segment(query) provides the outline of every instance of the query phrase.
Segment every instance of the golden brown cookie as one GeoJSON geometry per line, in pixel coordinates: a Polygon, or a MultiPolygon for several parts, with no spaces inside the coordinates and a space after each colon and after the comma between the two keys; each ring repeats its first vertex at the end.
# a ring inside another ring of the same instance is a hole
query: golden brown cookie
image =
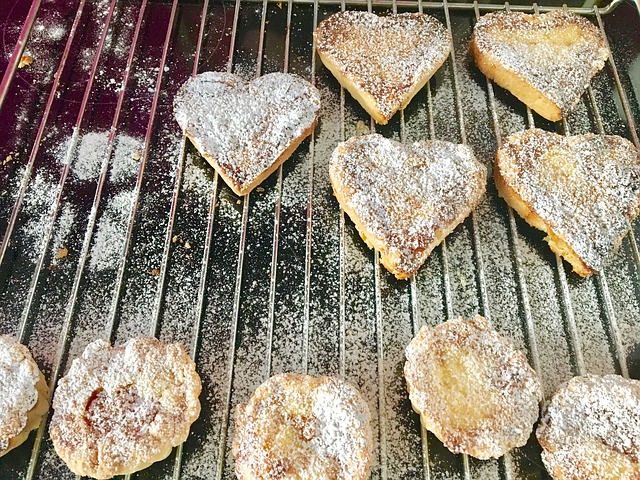
{"type": "Polygon", "coordinates": [[[408,278],[416,272],[432,251],[475,207],[484,193],[486,184],[486,168],[475,159],[471,148],[443,141],[418,142],[411,144],[402,144],[374,134],[354,137],[337,145],[330,161],[330,177],[333,190],[339,202],[356,226],[362,237],[370,247],[379,250],[382,264],[399,279],[408,278]]]}
{"type": "Polygon", "coordinates": [[[103,479],[138,471],[168,456],[173,448],[187,439],[191,424],[199,417],[201,384],[193,362],[181,344],[161,342],[153,338],[139,337],[128,340],[124,345],[113,347],[105,340],[97,340],[88,345],[81,357],[74,360],[69,371],[58,383],[53,401],[54,413],[50,427],[50,434],[55,450],[75,474],[103,479]]]}
{"type": "Polygon", "coordinates": [[[448,321],[433,328],[423,327],[407,348],[404,372],[413,409],[419,414],[424,427],[435,434],[453,453],[464,453],[480,459],[496,458],[503,455],[512,448],[524,445],[530,436],[539,413],[539,402],[542,397],[541,386],[535,371],[529,366],[526,356],[515,348],[512,343],[490,328],[487,321],[480,315],[468,321],[461,318],[448,321]]]}
{"type": "Polygon", "coordinates": [[[0,456],[4,455],[24,442],[27,438],[30,432],[38,427],[44,415],[48,410],[48,389],[44,377],[27,348],[11,336],[0,335],[0,456]]]}
{"type": "Polygon", "coordinates": [[[369,410],[366,402],[354,387],[342,380],[331,377],[317,377],[295,374],[281,374],[270,378],[257,389],[246,405],[239,405],[236,412],[236,430],[233,442],[233,451],[236,473],[240,480],[299,479],[330,480],[363,480],[368,478],[372,452],[372,436],[369,410]]]}
{"type": "Polygon", "coordinates": [[[536,432],[539,442],[543,448],[542,459],[551,476],[557,480],[636,480],[640,478],[640,381],[629,380],[617,375],[596,376],[586,375],[572,378],[567,384],[560,387],[551,400],[536,432]]]}
{"type": "Polygon", "coordinates": [[[595,74],[603,68],[609,53],[601,32],[589,21],[573,13],[558,10],[540,15],[533,15],[516,12],[495,12],[482,16],[475,26],[470,45],[470,50],[479,69],[488,77],[507,90],[543,117],[553,121],[559,120],[574,108],[595,74]]]}
{"type": "Polygon", "coordinates": [[[436,19],[426,14],[414,13],[394,14],[382,17],[363,11],[345,11],[334,14],[320,23],[314,33],[317,51],[323,63],[339,81],[374,119],[377,123],[384,124],[399,110],[405,107],[417,92],[422,88],[448,57],[451,47],[451,36],[445,27],[436,19]]]}
{"type": "Polygon", "coordinates": [[[640,152],[627,140],[617,136],[588,134],[567,137],[537,129],[531,129],[513,134],[496,154],[495,182],[499,193],[529,224],[549,234],[546,239],[551,249],[568,261],[580,276],[589,276],[598,272],[629,230],[629,224],[640,212],[640,152]]]}
{"type": "Polygon", "coordinates": [[[238,195],[245,195],[271,174],[288,158],[315,127],[320,106],[320,94],[315,87],[297,76],[283,73],[268,74],[249,82],[234,74],[219,72],[204,72],[188,80],[177,94],[174,104],[174,111],[176,120],[202,155],[217,171],[231,189],[238,195]]]}

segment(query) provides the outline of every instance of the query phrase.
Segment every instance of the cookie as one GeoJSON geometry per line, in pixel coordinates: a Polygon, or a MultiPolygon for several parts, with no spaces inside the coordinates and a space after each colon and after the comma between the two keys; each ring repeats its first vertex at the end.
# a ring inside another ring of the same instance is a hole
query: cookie
{"type": "Polygon", "coordinates": [[[335,14],[320,23],[314,33],[317,51],[323,63],[338,80],[374,119],[377,123],[386,124],[395,113],[406,106],[413,97],[442,65],[449,55],[452,41],[449,32],[439,21],[429,15],[417,13],[394,14],[382,17],[362,11],[343,11],[335,14]]]}
{"type": "Polygon", "coordinates": [[[629,380],[617,375],[596,376],[586,375],[574,378],[559,388],[552,398],[536,432],[539,442],[543,448],[542,459],[551,476],[557,480],[635,480],[640,478],[640,381],[629,380]]]}
{"type": "Polygon", "coordinates": [[[551,249],[571,264],[575,272],[583,277],[598,273],[629,230],[629,224],[640,212],[640,152],[627,140],[617,136],[588,134],[567,137],[537,129],[531,129],[511,135],[497,152],[494,178],[499,193],[529,224],[549,234],[546,239],[551,249]]]}
{"type": "Polygon", "coordinates": [[[414,409],[420,416],[423,426],[435,434],[452,453],[464,453],[480,459],[498,458],[513,448],[524,445],[529,438],[539,414],[539,403],[542,397],[540,382],[534,370],[530,367],[524,354],[516,349],[512,343],[490,328],[487,321],[481,315],[469,320],[460,318],[448,321],[433,328],[424,326],[407,347],[404,371],[411,402],[414,409]]]}
{"type": "Polygon", "coordinates": [[[48,400],[48,389],[44,377],[27,348],[12,337],[0,334],[0,456],[4,455],[24,442],[31,431],[37,428],[49,407],[48,400]]]}
{"type": "Polygon", "coordinates": [[[475,158],[469,147],[442,141],[416,142],[412,144],[402,144],[374,134],[355,137],[339,144],[333,153],[330,162],[330,177],[333,190],[340,204],[353,222],[368,246],[380,252],[382,264],[399,279],[408,278],[416,272],[432,251],[475,207],[484,193],[486,184],[486,169],[475,158]]]}
{"type": "Polygon", "coordinates": [[[289,478],[324,480],[336,480],[340,479],[363,480],[368,479],[372,453],[372,435],[369,410],[366,402],[354,387],[342,380],[331,377],[317,377],[295,374],[283,374],[274,376],[258,387],[246,405],[239,405],[236,411],[236,429],[233,441],[233,452],[237,477],[241,480],[263,480],[289,478]]]}
{"type": "Polygon", "coordinates": [[[112,347],[107,341],[97,340],[88,345],[82,355],[74,360],[68,373],[58,382],[53,401],[54,412],[50,427],[50,435],[56,452],[75,474],[103,479],[135,472],[167,457],[173,448],[187,440],[191,424],[199,417],[201,384],[193,362],[180,344],[161,342],[153,338],[140,337],[131,339],[121,346],[112,347]]]}
{"type": "Polygon", "coordinates": [[[485,75],[510,92],[536,112],[548,120],[559,121],[574,108],[589,85],[593,76],[603,68],[609,54],[605,40],[600,31],[589,21],[575,14],[561,10],[557,10],[541,15],[533,15],[516,12],[497,12],[484,15],[475,25],[470,44],[470,51],[478,67],[485,75]]]}
{"type": "Polygon", "coordinates": [[[246,195],[279,167],[312,132],[316,124],[320,105],[320,94],[314,86],[295,75],[280,73],[268,74],[249,82],[234,74],[218,72],[204,72],[188,80],[177,94],[174,103],[175,118],[186,134],[205,159],[212,165],[231,189],[238,195],[246,195]]]}

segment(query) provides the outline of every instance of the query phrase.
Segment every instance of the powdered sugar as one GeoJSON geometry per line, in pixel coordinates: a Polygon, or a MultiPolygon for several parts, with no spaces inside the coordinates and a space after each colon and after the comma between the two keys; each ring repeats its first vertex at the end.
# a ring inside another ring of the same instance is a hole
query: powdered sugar
{"type": "Polygon", "coordinates": [[[280,73],[269,74],[248,83],[232,73],[205,72],[186,82],[175,101],[175,116],[181,127],[186,131],[197,148],[216,166],[223,177],[237,193],[247,193],[258,179],[275,164],[291,145],[310,133],[315,124],[320,104],[320,94],[312,85],[296,76],[280,73]]]}
{"type": "Polygon", "coordinates": [[[75,472],[85,475],[110,477],[163,458],[177,445],[186,439],[191,424],[198,416],[200,411],[199,396],[201,385],[193,363],[179,344],[164,344],[154,339],[141,337],[129,340],[124,346],[112,347],[105,340],[97,340],[87,346],[81,358],[74,360],[68,374],[59,381],[54,398],[55,413],[51,421],[50,434],[57,451],[75,472]]]}
{"type": "Polygon", "coordinates": [[[134,198],[132,191],[122,191],[109,200],[101,217],[98,224],[90,254],[89,264],[91,268],[99,271],[114,267],[121,261],[121,252],[125,241],[124,234],[134,198]]]}
{"type": "Polygon", "coordinates": [[[578,102],[593,76],[604,67],[608,52],[601,34],[590,22],[572,13],[559,10],[538,16],[512,12],[498,12],[484,15],[476,24],[472,41],[478,52],[519,77],[559,107],[563,115],[567,114],[578,102]]]}
{"type": "Polygon", "coordinates": [[[587,375],[573,378],[556,393],[541,421],[537,436],[544,449],[543,460],[548,469],[561,478],[578,478],[588,480],[594,480],[602,478],[632,478],[631,470],[637,472],[640,461],[640,382],[613,375],[599,376],[587,375]]]}
{"type": "Polygon", "coordinates": [[[441,235],[452,228],[467,216],[483,194],[486,180],[486,169],[476,161],[469,147],[440,141],[420,142],[405,146],[376,134],[354,138],[338,145],[331,159],[330,174],[334,190],[342,198],[347,210],[355,213],[357,222],[365,226],[367,236],[371,242],[379,242],[385,265],[400,278],[413,275],[437,243],[441,241],[441,235]]]}
{"type": "Polygon", "coordinates": [[[319,25],[314,34],[317,49],[323,61],[336,65],[341,75],[372,99],[376,109],[387,120],[409,101],[418,85],[425,82],[442,64],[447,57],[451,47],[451,37],[445,27],[433,17],[425,14],[409,13],[379,17],[372,13],[357,11],[345,11],[333,15],[319,25]],[[393,55],[388,53],[393,48],[393,55]]]}
{"type": "Polygon", "coordinates": [[[535,129],[511,136],[497,155],[497,164],[504,180],[544,221],[554,232],[568,244],[589,268],[599,272],[608,256],[628,231],[628,221],[634,219],[640,210],[640,154],[630,142],[620,137],[590,135],[565,137],[535,129]]]}
{"type": "Polygon", "coordinates": [[[27,423],[27,413],[35,406],[38,399],[38,392],[35,386],[40,377],[40,373],[27,348],[19,343],[12,337],[2,335],[0,339],[0,454],[4,454],[9,445],[9,440],[19,434],[25,427],[27,423]]]}

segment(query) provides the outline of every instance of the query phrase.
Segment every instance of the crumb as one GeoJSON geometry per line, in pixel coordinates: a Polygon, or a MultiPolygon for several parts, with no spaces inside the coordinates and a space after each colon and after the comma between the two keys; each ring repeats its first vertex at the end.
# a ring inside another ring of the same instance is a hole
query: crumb
{"type": "Polygon", "coordinates": [[[3,166],[7,164],[12,161],[13,158],[11,154],[9,154],[2,163],[3,166]]]}
{"type": "Polygon", "coordinates": [[[132,159],[136,161],[140,160],[142,156],[141,152],[137,151],[132,154],[132,159]]]}
{"type": "Polygon", "coordinates": [[[240,199],[237,199],[236,204],[240,205],[242,202],[240,199]]]}
{"type": "Polygon", "coordinates": [[[262,187],[258,186],[256,189],[257,192],[261,193],[265,191],[266,190],[262,187]]]}
{"type": "Polygon", "coordinates": [[[154,268],[153,270],[152,268],[151,274],[154,276],[156,276],[160,274],[160,270],[156,268],[154,268]]]}
{"type": "Polygon", "coordinates": [[[178,240],[178,236],[176,235],[175,234],[172,238],[172,243],[176,243],[178,240]]]}
{"type": "Polygon", "coordinates": [[[369,134],[369,129],[367,125],[361,120],[359,120],[356,125],[356,134],[357,136],[369,134]]]}
{"type": "Polygon", "coordinates": [[[184,248],[187,249],[191,249],[191,246],[189,242],[188,241],[184,243],[184,248]]]}
{"type": "Polygon", "coordinates": [[[58,248],[56,252],[55,257],[56,260],[60,260],[64,258],[68,255],[68,249],[65,247],[60,247],[62,248],[58,248]]]}
{"type": "Polygon", "coordinates": [[[31,56],[27,55],[23,55],[20,60],[20,61],[17,67],[21,69],[31,65],[32,64],[34,60],[31,56]]]}

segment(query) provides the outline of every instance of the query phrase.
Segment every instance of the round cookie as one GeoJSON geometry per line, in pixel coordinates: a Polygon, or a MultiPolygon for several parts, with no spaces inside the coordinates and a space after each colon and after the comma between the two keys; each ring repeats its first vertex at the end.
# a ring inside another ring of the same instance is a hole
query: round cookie
{"type": "Polygon", "coordinates": [[[172,449],[186,440],[191,424],[199,417],[201,384],[193,362],[181,344],[161,342],[154,338],[140,337],[128,340],[124,345],[113,347],[106,340],[97,340],[87,346],[81,357],[75,359],[67,375],[60,379],[53,400],[54,412],[50,427],[50,434],[55,450],[75,474],[104,479],[137,471],[168,456],[172,449]]]}
{"type": "Polygon", "coordinates": [[[21,344],[11,336],[0,335],[0,456],[4,455],[24,442],[27,438],[30,432],[38,427],[44,414],[48,411],[48,389],[44,377],[26,346],[21,344]]]}
{"type": "Polygon", "coordinates": [[[233,444],[236,474],[240,480],[296,478],[322,480],[348,479],[353,480],[368,479],[372,453],[372,436],[369,410],[366,402],[355,388],[341,379],[326,376],[318,377],[296,374],[282,374],[274,376],[258,387],[246,405],[239,405],[236,411],[236,428],[233,444]]]}
{"type": "Polygon", "coordinates": [[[412,405],[415,411],[420,414],[422,423],[426,429],[432,432],[454,453],[464,453],[480,459],[498,458],[514,447],[522,446],[527,442],[539,413],[539,402],[542,396],[540,382],[534,370],[529,366],[526,356],[515,348],[512,343],[490,328],[488,323],[481,315],[469,320],[460,318],[448,321],[433,328],[423,327],[407,348],[404,372],[412,405]]]}
{"type": "Polygon", "coordinates": [[[540,422],[536,434],[540,444],[543,448],[542,459],[551,476],[558,480],[635,480],[640,478],[640,381],[626,379],[617,375],[596,376],[586,375],[573,378],[558,389],[551,400],[540,422]]]}

